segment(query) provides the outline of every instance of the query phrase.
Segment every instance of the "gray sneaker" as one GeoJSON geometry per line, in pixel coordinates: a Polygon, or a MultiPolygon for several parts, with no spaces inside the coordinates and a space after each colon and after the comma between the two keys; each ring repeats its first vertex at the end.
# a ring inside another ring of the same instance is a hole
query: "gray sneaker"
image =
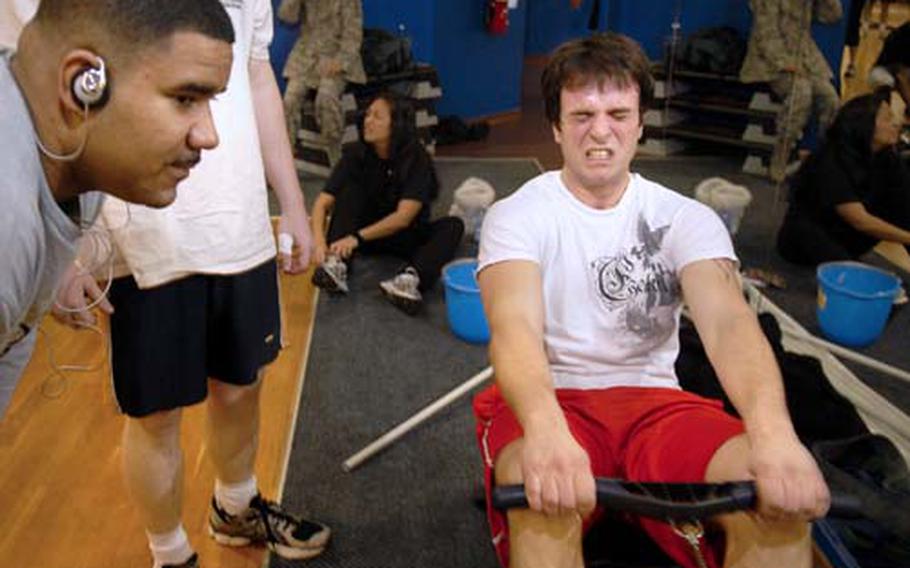
{"type": "Polygon", "coordinates": [[[174,564],[162,565],[161,568],[199,568],[198,557],[195,552],[188,560],[182,563],[178,564],[174,564]]]}
{"type": "Polygon", "coordinates": [[[321,523],[311,522],[292,515],[283,510],[279,504],[264,499],[258,495],[251,501],[247,510],[236,515],[230,515],[218,505],[213,497],[209,517],[209,533],[219,544],[231,546],[245,546],[251,544],[263,544],[280,556],[287,559],[305,559],[315,557],[323,551],[330,537],[331,530],[321,523]]]}
{"type": "Polygon", "coordinates": [[[419,287],[420,279],[415,268],[408,267],[393,278],[381,282],[379,285],[386,298],[394,305],[409,315],[416,315],[422,305],[422,296],[418,288],[419,287]]]}
{"type": "Polygon", "coordinates": [[[315,269],[312,280],[316,286],[333,294],[344,294],[348,293],[347,277],[347,266],[341,259],[333,255],[329,255],[326,260],[315,269]]]}

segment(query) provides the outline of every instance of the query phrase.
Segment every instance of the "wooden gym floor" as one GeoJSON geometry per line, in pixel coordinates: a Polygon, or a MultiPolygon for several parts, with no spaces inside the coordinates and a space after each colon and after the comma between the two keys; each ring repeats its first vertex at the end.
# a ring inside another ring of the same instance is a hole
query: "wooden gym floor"
{"type": "MultiPolygon", "coordinates": [[[[110,386],[106,347],[101,336],[89,331],[76,331],[61,325],[48,316],[42,324],[38,345],[0,429],[0,565],[51,568],[150,568],[151,559],[138,515],[130,503],[120,470],[120,439],[124,420],[117,409],[110,386]],[[51,355],[59,365],[90,365],[97,370],[90,372],[65,372],[65,379],[52,373],[51,355]]],[[[315,293],[308,274],[281,277],[281,294],[286,347],[266,374],[262,395],[262,415],[257,476],[264,495],[280,499],[313,324],[315,293]]],[[[267,559],[263,549],[221,547],[207,536],[205,525],[214,478],[204,443],[204,403],[186,410],[183,421],[183,443],[185,454],[184,521],[192,543],[200,555],[203,566],[226,568],[260,568],[267,559]]]]}

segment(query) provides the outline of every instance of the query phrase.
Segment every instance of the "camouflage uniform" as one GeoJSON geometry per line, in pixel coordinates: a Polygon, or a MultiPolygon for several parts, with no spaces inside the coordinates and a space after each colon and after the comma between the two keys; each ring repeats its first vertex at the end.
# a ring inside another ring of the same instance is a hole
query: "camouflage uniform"
{"type": "Polygon", "coordinates": [[[774,180],[782,180],[793,144],[799,139],[814,107],[822,130],[828,126],[836,113],[839,101],[838,95],[831,82],[833,75],[830,67],[811,36],[812,18],[824,23],[834,23],[842,17],[841,0],[750,0],[753,22],[747,53],[740,72],[740,79],[745,82],[768,82],[771,88],[785,102],[777,118],[777,137],[769,171],[774,180]]]}
{"type": "Polygon", "coordinates": [[[366,79],[360,56],[362,36],[362,8],[360,0],[283,0],[278,11],[279,18],[286,23],[301,23],[300,35],[287,60],[283,73],[288,80],[284,98],[285,111],[291,143],[295,146],[301,123],[301,111],[306,93],[311,89],[316,90],[315,110],[316,120],[326,144],[330,162],[334,165],[340,155],[341,140],[345,124],[340,98],[348,82],[364,83],[366,79]],[[338,73],[325,72],[324,66],[339,66],[338,73]]]}

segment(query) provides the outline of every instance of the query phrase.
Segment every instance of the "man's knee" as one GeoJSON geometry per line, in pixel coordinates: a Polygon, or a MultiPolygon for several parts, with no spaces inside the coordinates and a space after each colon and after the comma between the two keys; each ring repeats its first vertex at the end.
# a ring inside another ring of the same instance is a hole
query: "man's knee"
{"type": "Polygon", "coordinates": [[[742,433],[727,440],[715,451],[708,464],[705,474],[705,481],[709,483],[718,483],[732,481],[740,481],[749,478],[748,461],[751,450],[747,435],[742,433]]]}
{"type": "Polygon", "coordinates": [[[209,380],[208,393],[209,404],[216,407],[228,408],[240,404],[247,404],[258,400],[262,379],[262,373],[260,370],[257,374],[256,381],[248,385],[236,385],[216,380],[209,380]]]}
{"type": "Polygon", "coordinates": [[[507,485],[523,483],[523,476],[521,470],[521,464],[520,457],[522,445],[522,440],[518,439],[510,443],[500,450],[495,458],[493,471],[496,485],[507,485]]]}
{"type": "Polygon", "coordinates": [[[583,551],[582,547],[583,525],[581,517],[576,512],[557,516],[550,516],[528,510],[511,510],[508,515],[510,554],[510,568],[536,568],[540,567],[567,568],[583,568],[583,551]]]}
{"type": "Polygon", "coordinates": [[[176,409],[158,412],[142,417],[129,417],[127,423],[127,436],[135,438],[138,434],[142,439],[161,445],[169,445],[179,441],[182,409],[176,409]]]}
{"type": "MultiPolygon", "coordinates": [[[[722,516],[716,521],[724,531],[727,545],[725,566],[749,568],[761,566],[779,566],[798,567],[807,566],[811,556],[811,533],[809,523],[801,521],[773,521],[745,512],[722,516]]],[[[708,465],[705,476],[705,481],[714,483],[743,480],[749,478],[748,461],[750,446],[746,434],[741,434],[726,441],[714,454],[708,465]]]]}
{"type": "Polygon", "coordinates": [[[747,513],[738,513],[722,517],[717,521],[724,533],[726,545],[725,566],[748,568],[770,566],[785,566],[795,568],[808,568],[811,564],[811,525],[803,521],[772,521],[747,513]]]}
{"type": "MultiPolygon", "coordinates": [[[[507,515],[510,549],[510,568],[517,568],[545,566],[552,567],[581,568],[583,564],[581,546],[583,526],[582,518],[576,513],[560,515],[547,515],[527,509],[510,509],[507,515]]],[[[494,471],[496,485],[518,484],[523,482],[521,463],[522,440],[519,439],[505,446],[495,458],[494,471]]]]}

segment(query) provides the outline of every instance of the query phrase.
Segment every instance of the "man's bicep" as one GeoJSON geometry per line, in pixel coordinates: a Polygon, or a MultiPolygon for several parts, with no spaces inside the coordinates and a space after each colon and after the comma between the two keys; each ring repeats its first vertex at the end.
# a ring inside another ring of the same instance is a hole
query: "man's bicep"
{"type": "Polygon", "coordinates": [[[485,311],[492,332],[507,331],[516,326],[527,326],[536,333],[542,333],[543,325],[543,300],[540,269],[536,262],[526,260],[506,260],[489,265],[483,268],[477,276],[485,311]]]}
{"type": "Polygon", "coordinates": [[[730,308],[744,303],[741,283],[737,270],[736,262],[728,258],[713,258],[692,262],[683,268],[680,275],[680,282],[684,299],[697,326],[729,312],[730,308]]]}

